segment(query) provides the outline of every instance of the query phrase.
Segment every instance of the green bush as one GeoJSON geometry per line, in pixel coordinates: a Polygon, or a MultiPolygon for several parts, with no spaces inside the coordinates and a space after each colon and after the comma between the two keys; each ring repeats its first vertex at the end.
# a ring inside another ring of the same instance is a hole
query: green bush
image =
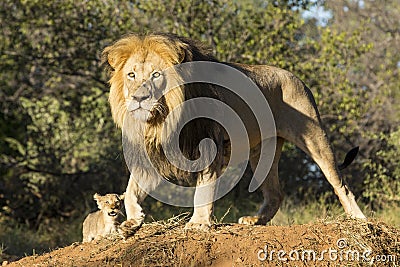
{"type": "Polygon", "coordinates": [[[400,129],[397,130],[388,134],[382,134],[374,137],[379,139],[381,143],[385,144],[376,153],[376,157],[372,160],[367,161],[364,166],[367,171],[367,176],[365,180],[365,187],[364,196],[369,199],[372,205],[378,208],[382,208],[388,205],[399,204],[400,202],[400,168],[399,164],[400,138],[400,129]]]}

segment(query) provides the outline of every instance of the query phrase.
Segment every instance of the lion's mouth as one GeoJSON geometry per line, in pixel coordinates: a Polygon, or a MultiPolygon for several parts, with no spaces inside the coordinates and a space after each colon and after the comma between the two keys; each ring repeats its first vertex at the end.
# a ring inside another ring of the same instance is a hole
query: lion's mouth
{"type": "Polygon", "coordinates": [[[130,115],[137,119],[141,121],[147,121],[149,118],[151,113],[152,112],[148,110],[143,108],[137,108],[137,109],[129,111],[130,115]]]}
{"type": "Polygon", "coordinates": [[[149,103],[137,102],[131,101],[127,106],[127,110],[131,116],[138,120],[143,121],[148,121],[151,115],[152,110],[154,109],[154,105],[153,103],[149,103]]]}

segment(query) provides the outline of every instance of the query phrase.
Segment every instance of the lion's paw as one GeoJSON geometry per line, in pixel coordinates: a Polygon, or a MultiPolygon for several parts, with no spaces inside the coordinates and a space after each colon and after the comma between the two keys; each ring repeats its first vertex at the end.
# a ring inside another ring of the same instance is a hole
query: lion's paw
{"type": "Polygon", "coordinates": [[[118,231],[125,239],[129,237],[134,235],[139,229],[141,226],[143,222],[143,220],[142,219],[138,220],[134,219],[131,219],[124,221],[119,227],[118,231]]]}
{"type": "Polygon", "coordinates": [[[191,222],[186,223],[184,230],[193,230],[202,231],[206,232],[210,230],[211,225],[209,224],[199,223],[191,222]]]}
{"type": "Polygon", "coordinates": [[[260,217],[258,216],[242,216],[244,217],[239,218],[238,223],[241,224],[250,225],[254,225],[258,224],[260,217]]]}

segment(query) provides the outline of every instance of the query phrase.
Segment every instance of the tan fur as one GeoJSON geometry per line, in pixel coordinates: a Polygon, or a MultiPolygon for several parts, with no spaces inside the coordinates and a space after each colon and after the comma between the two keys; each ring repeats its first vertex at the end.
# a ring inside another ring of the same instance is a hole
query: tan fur
{"type": "Polygon", "coordinates": [[[89,214],[85,219],[83,223],[83,242],[89,242],[93,240],[96,240],[109,234],[117,232],[117,227],[119,224],[119,220],[121,217],[122,212],[120,210],[124,195],[112,194],[107,194],[103,196],[96,193],[94,196],[94,200],[96,200],[99,210],[95,212],[89,214]]]}
{"type": "MultiPolygon", "coordinates": [[[[192,61],[217,61],[202,44],[186,38],[163,34],[151,35],[128,35],[105,49],[103,53],[104,61],[108,63],[111,70],[111,86],[109,100],[114,120],[119,127],[129,128],[129,138],[132,143],[133,151],[138,154],[137,158],[141,158],[140,153],[147,148],[160,173],[167,178],[177,177],[181,179],[188,176],[167,163],[159,144],[162,134],[159,128],[167,112],[183,101],[198,96],[207,96],[222,100],[234,109],[245,123],[249,135],[252,154],[250,161],[252,168],[256,167],[259,156],[260,135],[257,122],[249,109],[231,93],[213,86],[192,84],[176,88],[156,102],[147,96],[144,84],[151,76],[154,71],[161,70],[180,63],[192,61]],[[150,111],[132,111],[133,118],[127,114],[127,109],[138,102],[154,108],[150,111]],[[134,100],[136,94],[149,98],[142,102],[134,100]],[[126,78],[128,72],[133,72],[137,75],[133,81],[126,78]],[[138,144],[139,136],[145,136],[145,145],[138,144]]],[[[278,140],[273,167],[261,187],[264,197],[264,202],[257,216],[241,218],[242,223],[266,223],[276,214],[283,197],[278,178],[278,162],[284,140],[292,142],[312,157],[320,167],[337,194],[347,214],[357,218],[365,218],[355,201],[353,195],[341,179],[333,153],[321,123],[314,99],[309,89],[291,73],[275,67],[224,63],[243,72],[257,84],[269,103],[275,119],[278,140]]],[[[229,140],[220,138],[224,131],[216,124],[200,120],[181,134],[184,140],[182,146],[185,157],[197,157],[195,144],[204,138],[212,138],[218,145],[218,157],[209,170],[200,174],[201,180],[213,180],[222,168],[224,148],[229,147],[229,140]]],[[[137,160],[132,166],[132,171],[126,194],[125,206],[128,220],[142,221],[144,216],[139,204],[147,196],[131,177],[140,177],[149,184],[147,190],[153,190],[157,185],[152,178],[156,174],[149,172],[144,161],[137,160]]],[[[189,226],[199,228],[210,224],[212,206],[196,207],[189,226]]],[[[155,84],[150,90],[159,90],[155,84]]],[[[173,133],[175,128],[171,127],[169,134],[173,133]]]]}

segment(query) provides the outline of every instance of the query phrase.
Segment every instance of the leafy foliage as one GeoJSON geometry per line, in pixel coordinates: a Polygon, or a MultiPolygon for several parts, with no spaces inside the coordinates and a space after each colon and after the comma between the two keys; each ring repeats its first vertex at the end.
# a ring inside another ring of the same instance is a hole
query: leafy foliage
{"type": "Polygon", "coordinates": [[[388,204],[399,204],[399,155],[398,151],[399,147],[398,133],[400,124],[399,118],[400,58],[398,51],[400,44],[399,32],[400,8],[397,1],[345,1],[341,2],[335,1],[327,1],[327,7],[333,11],[334,16],[333,27],[339,31],[353,31],[358,28],[360,24],[364,25],[364,30],[358,32],[360,40],[359,44],[368,44],[368,53],[362,53],[354,61],[346,76],[353,81],[355,87],[359,89],[363,94],[362,100],[358,99],[360,94],[356,94],[358,105],[362,107],[362,111],[356,122],[352,123],[354,135],[358,136],[357,141],[361,148],[359,165],[353,175],[360,177],[359,184],[366,199],[375,209],[388,204]]]}
{"type": "Polygon", "coordinates": [[[398,165],[398,153],[400,149],[400,129],[395,132],[391,132],[388,136],[382,134],[379,139],[386,144],[377,151],[374,161],[370,160],[365,162],[365,167],[368,172],[365,182],[366,186],[364,196],[370,199],[376,205],[381,207],[394,202],[400,202],[400,169],[398,165]]]}

